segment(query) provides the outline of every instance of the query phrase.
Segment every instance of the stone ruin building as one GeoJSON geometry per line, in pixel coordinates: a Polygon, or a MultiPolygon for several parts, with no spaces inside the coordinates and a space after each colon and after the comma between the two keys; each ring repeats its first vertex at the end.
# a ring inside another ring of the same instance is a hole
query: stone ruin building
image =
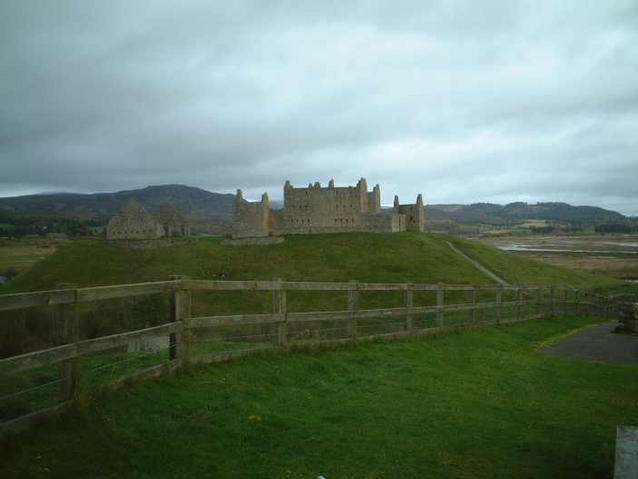
{"type": "Polygon", "coordinates": [[[164,236],[164,229],[160,223],[145,209],[143,205],[132,199],[122,210],[109,221],[106,230],[106,236],[108,240],[129,239],[157,239],[164,236]]]}
{"type": "Polygon", "coordinates": [[[153,239],[158,239],[166,236],[170,237],[175,235],[182,236],[190,235],[190,228],[174,205],[167,203],[160,205],[159,211],[157,215],[148,212],[144,206],[135,200],[131,200],[120,212],[109,221],[106,230],[107,240],[134,239],[146,240],[153,239]]]}
{"type": "Polygon", "coordinates": [[[170,203],[164,203],[159,206],[158,219],[164,229],[165,235],[169,237],[176,236],[190,236],[191,232],[190,226],[176,207],[170,203]]]}
{"type": "Polygon", "coordinates": [[[288,180],[284,186],[284,205],[282,210],[271,210],[267,193],[263,194],[261,201],[249,202],[243,198],[241,190],[237,190],[233,215],[232,238],[260,237],[291,233],[296,234],[346,232],[369,232],[388,233],[402,231],[425,231],[425,215],[422,195],[418,195],[415,204],[399,204],[399,198],[395,196],[393,209],[381,210],[380,188],[378,184],[369,192],[366,180],[361,178],[356,186],[336,187],[331,179],[327,187],[323,187],[317,182],[305,188],[293,187],[288,180]]]}

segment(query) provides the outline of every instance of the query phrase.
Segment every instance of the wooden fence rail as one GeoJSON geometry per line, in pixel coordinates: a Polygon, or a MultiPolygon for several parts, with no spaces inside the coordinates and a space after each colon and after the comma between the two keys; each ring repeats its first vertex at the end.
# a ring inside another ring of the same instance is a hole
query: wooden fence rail
{"type": "Polygon", "coordinates": [[[252,351],[225,351],[194,356],[192,349],[197,331],[206,328],[229,328],[250,325],[277,328],[272,334],[271,347],[288,348],[299,333],[294,333],[297,324],[319,325],[314,331],[313,344],[320,341],[321,325],[326,321],[343,323],[344,337],[327,341],[361,340],[394,335],[426,334],[449,327],[446,318],[456,314],[454,326],[480,323],[484,312],[494,310],[496,319],[487,322],[498,324],[535,318],[586,312],[603,316],[614,315],[617,301],[613,298],[567,288],[539,285],[523,286],[392,283],[273,281],[210,281],[175,277],[169,281],[82,288],[63,288],[47,291],[0,295],[0,311],[12,311],[57,304],[63,330],[61,335],[64,343],[54,347],[0,359],[0,374],[5,376],[52,364],[59,364],[59,402],[56,406],[8,420],[0,425],[0,434],[22,428],[72,403],[77,394],[79,381],[79,357],[124,346],[132,341],[169,336],[169,362],[134,374],[139,375],[155,375],[164,369],[172,369],[188,362],[217,361],[247,354],[252,351]],[[76,305],[81,303],[153,294],[170,294],[170,321],[166,324],[89,339],[80,339],[76,305]],[[192,312],[192,291],[271,291],[273,308],[272,313],[219,315],[193,317],[192,312]],[[291,312],[287,307],[288,294],[296,291],[318,291],[347,292],[347,310],[291,312]],[[378,309],[359,309],[359,292],[403,291],[403,306],[378,309]],[[400,331],[381,334],[378,330],[363,332],[365,320],[382,321],[398,317],[403,321],[400,331]],[[433,304],[424,306],[414,305],[414,292],[433,292],[433,304]],[[447,292],[470,292],[467,302],[446,303],[447,292]],[[435,325],[423,326],[417,319],[423,315],[430,315],[435,325]],[[478,301],[479,294],[492,291],[493,301],[478,301]],[[531,308],[534,314],[524,314],[531,308]]]}

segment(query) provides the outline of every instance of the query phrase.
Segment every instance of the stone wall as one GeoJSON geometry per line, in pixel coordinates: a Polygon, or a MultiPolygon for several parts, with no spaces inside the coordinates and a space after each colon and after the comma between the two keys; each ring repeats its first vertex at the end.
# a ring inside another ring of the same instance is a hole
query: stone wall
{"type": "Polygon", "coordinates": [[[418,194],[416,204],[410,204],[400,205],[397,196],[395,196],[395,201],[394,208],[396,212],[405,216],[405,226],[404,230],[421,232],[425,231],[425,216],[422,196],[418,194]]]}
{"type": "Polygon", "coordinates": [[[301,234],[308,233],[326,233],[359,231],[378,232],[390,232],[410,230],[424,231],[424,209],[420,194],[415,205],[398,205],[403,209],[390,212],[382,212],[380,201],[380,188],[378,184],[369,193],[366,180],[362,178],[355,186],[335,187],[332,179],[326,187],[321,187],[320,183],[309,184],[307,188],[295,188],[287,180],[284,186],[284,206],[282,210],[276,211],[270,210],[266,193],[260,202],[248,202],[244,200],[239,189],[236,197],[232,234],[234,238],[291,233],[301,234]]]}
{"type": "Polygon", "coordinates": [[[167,237],[178,236],[190,236],[190,225],[185,220],[183,216],[173,204],[168,203],[164,203],[160,205],[157,217],[159,222],[164,229],[164,233],[167,237]]]}
{"type": "Polygon", "coordinates": [[[284,206],[279,224],[280,230],[290,232],[356,231],[361,229],[363,224],[362,215],[368,212],[368,194],[365,180],[361,179],[355,187],[334,187],[334,183],[331,179],[327,188],[322,188],[318,182],[305,188],[295,188],[287,181],[284,187],[284,206]]]}
{"type": "Polygon", "coordinates": [[[226,239],[222,240],[221,244],[225,246],[251,246],[272,245],[281,244],[284,240],[284,238],[279,236],[266,236],[264,237],[249,237],[232,239],[226,239]]]}
{"type": "Polygon", "coordinates": [[[164,234],[164,230],[161,224],[138,202],[132,200],[114,217],[108,223],[106,230],[107,240],[134,239],[144,240],[161,238],[164,234]]]}
{"type": "Polygon", "coordinates": [[[384,213],[377,214],[369,213],[364,216],[364,231],[383,233],[390,233],[402,231],[406,229],[401,227],[404,223],[404,216],[397,214],[394,212],[382,212],[384,213]]]}
{"type": "Polygon", "coordinates": [[[265,192],[260,202],[249,202],[243,199],[242,190],[237,190],[237,193],[234,207],[232,229],[232,235],[234,238],[268,236],[273,233],[274,220],[271,215],[268,196],[265,192]]]}
{"type": "Polygon", "coordinates": [[[380,188],[378,184],[373,188],[373,191],[367,193],[368,197],[368,213],[381,213],[381,201],[380,188]]]}

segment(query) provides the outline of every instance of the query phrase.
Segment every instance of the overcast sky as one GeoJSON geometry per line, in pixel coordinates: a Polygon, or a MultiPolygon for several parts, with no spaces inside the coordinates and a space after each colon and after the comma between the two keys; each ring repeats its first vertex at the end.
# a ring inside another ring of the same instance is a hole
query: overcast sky
{"type": "Polygon", "coordinates": [[[249,198],[268,191],[272,199],[281,198],[285,179],[298,186],[334,178],[337,185],[353,184],[363,175],[370,186],[380,182],[383,203],[391,203],[395,192],[407,203],[422,191],[426,203],[557,201],[604,206],[638,216],[638,1],[448,1],[228,1],[1,0],[0,5],[0,197],[47,191],[95,192],[128,189],[154,184],[179,183],[227,193],[241,187],[249,198]]]}

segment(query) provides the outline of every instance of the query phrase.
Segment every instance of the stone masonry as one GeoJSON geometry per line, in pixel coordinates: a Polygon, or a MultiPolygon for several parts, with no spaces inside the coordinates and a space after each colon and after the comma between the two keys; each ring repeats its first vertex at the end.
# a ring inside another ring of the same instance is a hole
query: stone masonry
{"type": "Polygon", "coordinates": [[[136,201],[132,200],[115,216],[109,221],[106,231],[107,240],[132,239],[158,239],[165,235],[164,229],[160,223],[144,208],[144,206],[136,201]]]}
{"type": "Polygon", "coordinates": [[[380,188],[378,184],[369,192],[366,180],[361,178],[355,186],[335,187],[332,179],[327,187],[323,187],[317,182],[305,188],[293,187],[288,180],[284,186],[284,207],[280,210],[271,209],[267,193],[263,194],[261,201],[251,202],[244,200],[241,190],[237,190],[233,216],[232,233],[233,238],[270,236],[291,233],[295,234],[349,232],[359,231],[385,233],[401,231],[424,231],[425,219],[423,200],[419,193],[415,204],[400,204],[396,195],[393,209],[385,211],[381,209],[380,198],[380,188]]]}
{"type": "Polygon", "coordinates": [[[185,220],[183,216],[173,204],[169,203],[164,203],[160,205],[159,210],[155,217],[162,226],[167,237],[180,236],[190,236],[191,233],[190,226],[185,220]]]}

